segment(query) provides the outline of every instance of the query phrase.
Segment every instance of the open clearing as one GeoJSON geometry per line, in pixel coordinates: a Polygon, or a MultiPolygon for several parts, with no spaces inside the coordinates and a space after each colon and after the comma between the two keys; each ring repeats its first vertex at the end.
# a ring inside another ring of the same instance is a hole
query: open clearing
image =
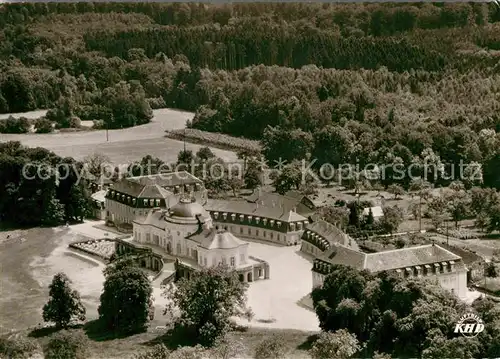
{"type": "MultiPolygon", "coordinates": [[[[169,162],[176,160],[178,152],[183,149],[183,142],[164,137],[165,130],[180,129],[184,128],[187,120],[192,119],[194,115],[188,112],[184,112],[168,109],[153,110],[154,116],[151,122],[147,124],[131,128],[116,130],[109,130],[109,141],[106,140],[106,130],[99,130],[65,133],[43,134],[0,134],[0,141],[19,141],[24,145],[31,147],[42,147],[50,150],[63,157],[72,157],[80,161],[86,156],[97,152],[106,154],[115,165],[128,164],[143,157],[148,154],[169,162]]],[[[213,153],[227,161],[237,160],[234,152],[212,148],[213,153]]],[[[186,148],[194,152],[204,146],[186,143],[186,148]]],[[[41,111],[33,111],[37,114],[29,113],[33,116],[40,115],[41,111]]],[[[9,115],[0,115],[4,117],[9,115]]],[[[14,114],[17,116],[22,114],[14,114]]]]}

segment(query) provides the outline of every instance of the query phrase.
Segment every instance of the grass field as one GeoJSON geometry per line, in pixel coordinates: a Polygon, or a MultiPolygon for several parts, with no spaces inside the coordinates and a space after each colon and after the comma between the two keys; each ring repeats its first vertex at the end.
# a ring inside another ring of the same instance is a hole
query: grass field
{"type": "MultiPolygon", "coordinates": [[[[97,152],[106,154],[115,165],[128,164],[133,161],[138,160],[148,154],[166,161],[176,160],[178,152],[183,149],[183,142],[165,137],[165,130],[181,129],[185,127],[186,121],[192,119],[193,114],[169,109],[158,109],[153,111],[154,115],[152,121],[148,124],[120,130],[109,130],[109,141],[107,141],[106,130],[99,130],[84,132],[59,133],[51,134],[0,134],[0,141],[20,141],[24,145],[32,147],[44,147],[63,157],[72,157],[79,160],[90,154],[97,152]]],[[[213,152],[218,156],[228,161],[236,160],[236,156],[233,152],[212,148],[213,152]]],[[[186,143],[187,149],[197,151],[202,145],[186,143]]],[[[40,116],[42,111],[35,111],[31,113],[21,114],[27,117],[40,116]]],[[[5,119],[9,115],[2,115],[5,119]]]]}

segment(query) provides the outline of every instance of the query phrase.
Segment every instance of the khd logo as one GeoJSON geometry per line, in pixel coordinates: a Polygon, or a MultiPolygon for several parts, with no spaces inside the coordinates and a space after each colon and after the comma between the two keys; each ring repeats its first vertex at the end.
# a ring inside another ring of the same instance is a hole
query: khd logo
{"type": "Polygon", "coordinates": [[[484,330],[484,325],[481,319],[476,315],[472,313],[468,313],[463,315],[455,326],[454,333],[460,333],[466,337],[470,337],[471,338],[476,336],[484,330]]]}

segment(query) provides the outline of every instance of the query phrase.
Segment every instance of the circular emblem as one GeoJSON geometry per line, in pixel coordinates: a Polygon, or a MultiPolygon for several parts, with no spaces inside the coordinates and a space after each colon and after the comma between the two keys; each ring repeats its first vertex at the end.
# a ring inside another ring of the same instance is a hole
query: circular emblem
{"type": "Polygon", "coordinates": [[[484,324],[482,320],[476,315],[472,313],[468,313],[463,315],[460,319],[455,326],[454,333],[459,333],[466,337],[472,338],[476,336],[484,330],[484,324]]]}

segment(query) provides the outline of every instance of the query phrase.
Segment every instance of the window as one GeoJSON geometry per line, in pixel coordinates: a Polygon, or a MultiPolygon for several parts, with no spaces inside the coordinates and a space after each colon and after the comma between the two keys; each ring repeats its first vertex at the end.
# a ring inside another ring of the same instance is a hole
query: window
{"type": "Polygon", "coordinates": [[[154,200],[152,199],[150,199],[149,203],[152,208],[154,205],[154,200]]]}
{"type": "Polygon", "coordinates": [[[231,266],[235,266],[235,257],[231,257],[230,260],[230,264],[231,266]]]}
{"type": "Polygon", "coordinates": [[[146,242],[149,243],[150,241],[150,235],[148,232],[146,235],[146,242]]]}
{"type": "Polygon", "coordinates": [[[157,199],[154,201],[156,202],[156,206],[160,206],[160,201],[161,200],[157,199]]]}
{"type": "Polygon", "coordinates": [[[251,235],[251,228],[248,228],[248,235],[251,235]]]}
{"type": "Polygon", "coordinates": [[[243,229],[244,228],[240,227],[240,234],[243,234],[243,229]]]}
{"type": "Polygon", "coordinates": [[[207,258],[206,257],[202,258],[204,259],[204,265],[206,268],[207,264],[207,258]]]}
{"type": "Polygon", "coordinates": [[[267,232],[265,231],[263,231],[263,237],[266,238],[267,236],[267,232]]]}
{"type": "Polygon", "coordinates": [[[245,255],[244,254],[240,254],[240,262],[243,263],[245,262],[245,255]]]}
{"type": "Polygon", "coordinates": [[[270,234],[270,238],[273,239],[274,235],[272,231],[270,234]]]}
{"type": "Polygon", "coordinates": [[[148,201],[149,200],[145,199],[143,201],[144,206],[148,207],[146,206],[148,206],[148,201]]]}
{"type": "Polygon", "coordinates": [[[216,266],[216,259],[214,256],[212,259],[212,265],[215,266],[216,266]]]}
{"type": "Polygon", "coordinates": [[[256,230],[256,237],[260,236],[259,235],[259,230],[256,230]]]}
{"type": "Polygon", "coordinates": [[[179,243],[178,242],[176,247],[177,249],[177,254],[181,254],[181,244],[179,243]]]}
{"type": "Polygon", "coordinates": [[[222,264],[225,265],[226,265],[226,259],[223,255],[222,260],[222,264]]]}

